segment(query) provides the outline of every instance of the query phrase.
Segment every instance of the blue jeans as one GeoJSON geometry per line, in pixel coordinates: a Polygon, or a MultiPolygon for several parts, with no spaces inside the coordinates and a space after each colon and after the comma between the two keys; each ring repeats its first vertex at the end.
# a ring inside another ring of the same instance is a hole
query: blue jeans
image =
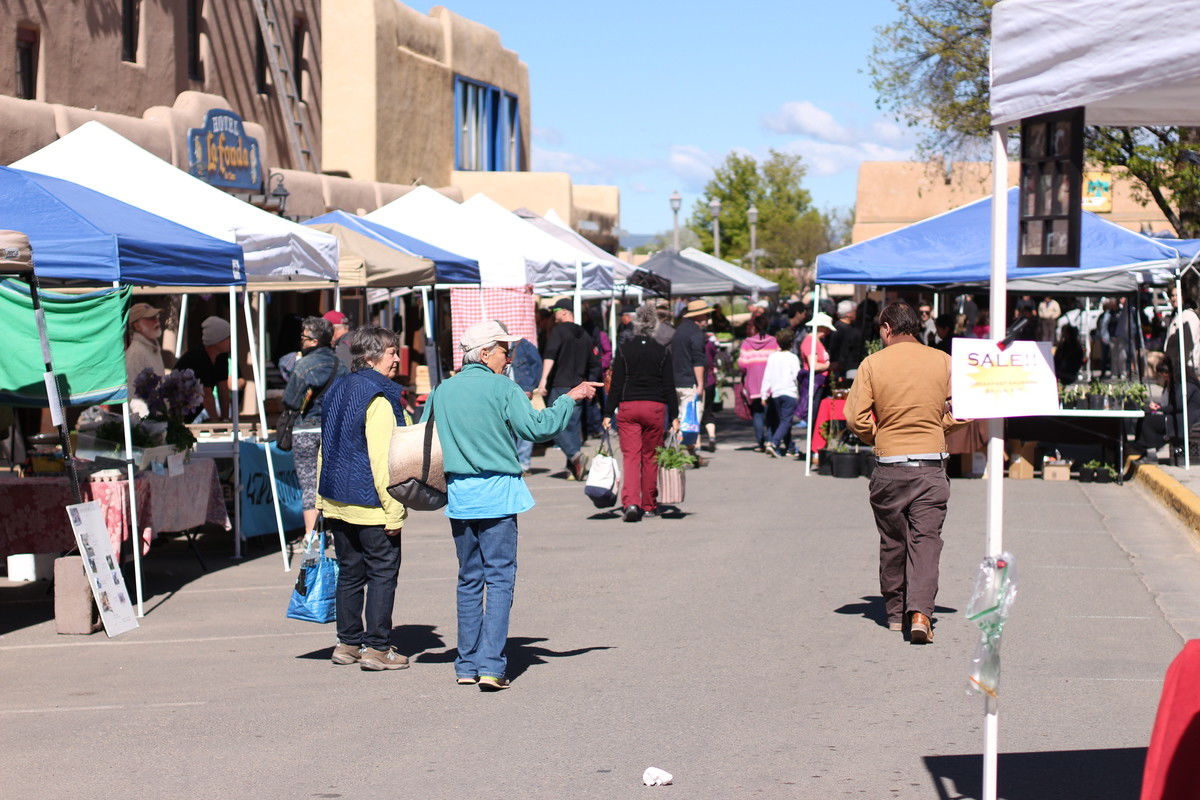
{"type": "Polygon", "coordinates": [[[401,557],[401,534],[387,536],[381,526],[362,526],[335,519],[327,519],[326,526],[333,534],[335,551],[339,565],[336,599],[337,636],[340,643],[355,646],[363,646],[383,650],[389,648],[392,629],[392,615],[401,557]]]}
{"type": "Polygon", "coordinates": [[[793,414],[797,406],[798,398],[784,395],[770,398],[770,403],[778,420],[771,438],[771,444],[778,450],[783,449],[785,442],[790,446],[791,440],[791,428],[793,424],[793,414]]]}
{"type": "Polygon", "coordinates": [[[454,664],[457,677],[487,676],[505,678],[506,664],[505,650],[515,581],[518,532],[516,514],[492,519],[450,519],[459,565],[457,592],[458,633],[457,638],[458,656],[454,664]]]}
{"type": "Polygon", "coordinates": [[[761,447],[766,441],[766,402],[759,397],[750,401],[749,407],[750,409],[756,444],[761,447]]]}
{"type": "MultiPolygon", "coordinates": [[[[575,402],[567,427],[552,440],[564,453],[568,459],[572,459],[580,450],[582,446],[582,437],[580,428],[582,412],[582,406],[579,402],[575,402]]],[[[550,388],[546,403],[549,407],[560,397],[568,393],[570,388],[550,388]]]]}
{"type": "Polygon", "coordinates": [[[524,471],[530,469],[533,449],[533,443],[514,436],[517,459],[519,464],[524,471]]]}

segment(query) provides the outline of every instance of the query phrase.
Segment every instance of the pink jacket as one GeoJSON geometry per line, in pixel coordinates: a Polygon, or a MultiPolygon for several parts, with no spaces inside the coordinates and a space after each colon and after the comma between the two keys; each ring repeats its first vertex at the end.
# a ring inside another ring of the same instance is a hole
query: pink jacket
{"type": "Polygon", "coordinates": [[[744,373],[744,384],[750,400],[759,399],[761,395],[763,374],[771,352],[780,350],[774,337],[766,335],[756,335],[743,340],[738,361],[738,366],[744,373]]]}

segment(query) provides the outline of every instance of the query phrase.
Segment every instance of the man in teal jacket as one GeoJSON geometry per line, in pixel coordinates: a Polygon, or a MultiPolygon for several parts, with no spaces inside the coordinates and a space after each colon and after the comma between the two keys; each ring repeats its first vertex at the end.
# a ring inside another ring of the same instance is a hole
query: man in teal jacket
{"type": "Polygon", "coordinates": [[[530,509],[535,503],[522,477],[514,438],[540,442],[553,438],[569,424],[576,402],[591,400],[599,383],[582,382],[542,411],[535,410],[519,386],[503,374],[511,356],[511,344],[522,337],[509,335],[500,323],[490,319],[470,326],[459,341],[464,353],[462,371],[439,386],[426,401],[424,420],[434,419],[442,450],[447,481],[447,508],[459,563],[457,594],[458,628],[458,657],[455,664],[457,683],[492,690],[507,689],[505,648],[516,573],[517,515],[530,509]]]}

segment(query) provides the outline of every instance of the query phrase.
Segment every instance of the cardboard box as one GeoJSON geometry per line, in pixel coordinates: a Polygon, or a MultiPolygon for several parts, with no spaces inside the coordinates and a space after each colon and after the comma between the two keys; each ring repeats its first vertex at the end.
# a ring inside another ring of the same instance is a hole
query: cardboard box
{"type": "Polygon", "coordinates": [[[1043,479],[1049,481],[1068,481],[1071,479],[1069,463],[1055,464],[1048,463],[1043,465],[1043,479]]]}
{"type": "Polygon", "coordinates": [[[1016,456],[1010,462],[1008,472],[1008,478],[1018,480],[1027,480],[1034,478],[1034,468],[1032,462],[1028,461],[1020,456],[1016,456]]]}

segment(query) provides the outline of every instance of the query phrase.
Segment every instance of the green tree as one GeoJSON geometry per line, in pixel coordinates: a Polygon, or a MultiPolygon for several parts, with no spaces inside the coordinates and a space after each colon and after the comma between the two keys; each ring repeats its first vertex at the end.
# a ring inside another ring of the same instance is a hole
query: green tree
{"type": "Polygon", "coordinates": [[[721,257],[750,268],[750,228],[746,212],[753,204],[759,211],[757,227],[758,272],[781,284],[781,292],[787,293],[804,288],[804,268],[812,266],[817,255],[841,245],[847,228],[843,212],[824,213],[813,206],[810,194],[803,186],[806,169],[800,156],[772,150],[762,163],[746,153],[731,152],[717,169],[694,206],[688,227],[699,240],[699,249],[713,253],[711,200],[720,199],[721,257]]]}
{"type": "MultiPolygon", "coordinates": [[[[997,0],[895,0],[901,18],[892,24],[878,28],[868,67],[879,106],[921,134],[917,150],[923,157],[985,154],[990,130],[989,94],[990,14],[997,0]]],[[[1117,174],[1131,180],[1135,197],[1145,204],[1154,202],[1182,238],[1200,237],[1200,169],[1191,159],[1200,144],[1200,134],[1192,128],[1090,128],[1087,133],[1087,161],[1098,165],[1126,167],[1127,172],[1117,174]]]]}

